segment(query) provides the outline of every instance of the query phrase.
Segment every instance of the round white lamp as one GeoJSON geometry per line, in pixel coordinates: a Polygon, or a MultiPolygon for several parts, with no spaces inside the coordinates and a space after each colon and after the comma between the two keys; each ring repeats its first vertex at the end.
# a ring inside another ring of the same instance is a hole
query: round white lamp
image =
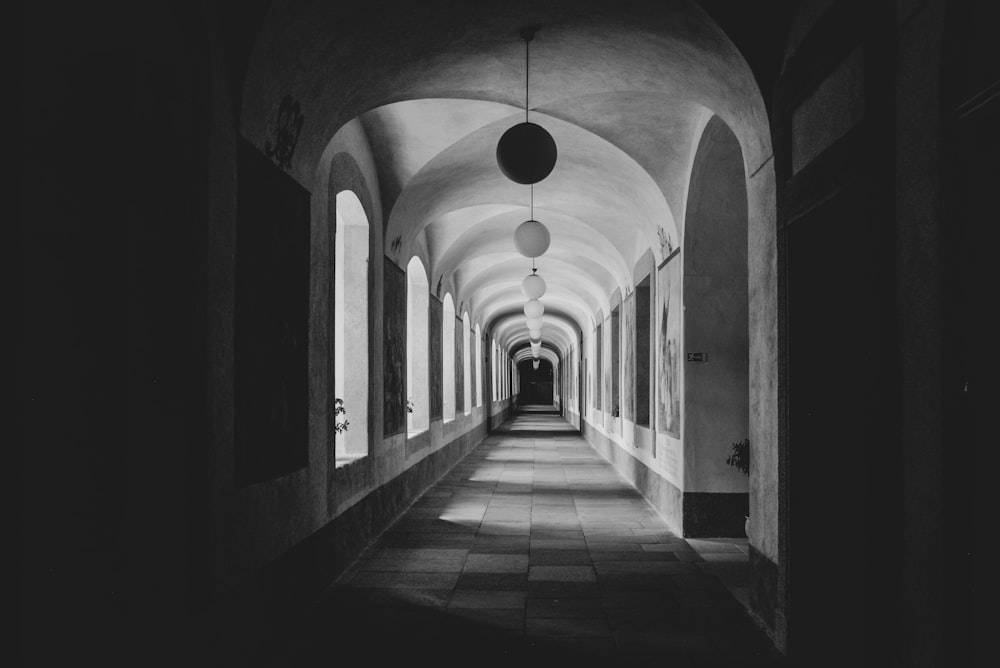
{"type": "Polygon", "coordinates": [[[526,302],[523,309],[527,318],[541,318],[544,312],[544,306],[538,299],[533,299],[526,302]]]}
{"type": "Polygon", "coordinates": [[[528,220],[519,225],[515,230],[514,237],[515,246],[522,255],[532,258],[541,256],[548,249],[550,242],[550,233],[543,224],[535,220],[528,220]]]}
{"type": "Polygon", "coordinates": [[[522,282],[522,293],[530,300],[538,300],[544,295],[546,288],[546,284],[543,278],[536,273],[532,273],[524,278],[522,282]]]}

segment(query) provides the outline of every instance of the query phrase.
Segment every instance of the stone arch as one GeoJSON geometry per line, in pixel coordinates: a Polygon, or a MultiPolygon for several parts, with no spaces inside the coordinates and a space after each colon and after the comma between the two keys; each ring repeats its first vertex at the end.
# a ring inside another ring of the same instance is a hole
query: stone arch
{"type": "Polygon", "coordinates": [[[430,424],[430,384],[429,351],[429,289],[427,272],[419,257],[413,256],[407,264],[406,271],[407,312],[406,325],[407,340],[406,351],[407,368],[406,372],[407,386],[407,434],[412,436],[427,430],[430,424]]]}
{"type": "Polygon", "coordinates": [[[442,362],[443,420],[447,422],[454,420],[456,416],[456,357],[455,334],[456,319],[454,302],[450,293],[446,293],[443,300],[442,317],[442,345],[443,351],[442,362]]]}
{"type": "Polygon", "coordinates": [[[369,400],[369,253],[369,221],[362,203],[352,190],[343,190],[336,195],[336,203],[334,303],[335,395],[344,401],[345,418],[348,424],[347,429],[335,435],[337,466],[369,454],[368,406],[369,400]]]}
{"type": "Polygon", "coordinates": [[[718,117],[713,117],[703,130],[693,162],[687,200],[686,229],[682,251],[683,333],[684,349],[691,358],[682,365],[685,517],[684,535],[699,536],[740,535],[748,508],[748,480],[741,472],[726,464],[731,444],[749,437],[749,350],[747,260],[747,195],[741,147],[731,129],[718,117]],[[714,505],[691,512],[688,507],[700,503],[714,505]]]}
{"type": "Polygon", "coordinates": [[[468,311],[465,311],[462,318],[462,324],[463,356],[464,361],[463,368],[463,390],[464,398],[463,402],[465,414],[471,414],[473,406],[473,400],[475,389],[473,385],[474,376],[473,375],[474,364],[472,340],[471,319],[468,311]]]}

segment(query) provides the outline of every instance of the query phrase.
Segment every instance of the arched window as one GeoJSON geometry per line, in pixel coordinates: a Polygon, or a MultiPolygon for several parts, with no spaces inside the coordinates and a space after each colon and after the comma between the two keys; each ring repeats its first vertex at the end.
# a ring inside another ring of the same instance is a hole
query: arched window
{"type": "Polygon", "coordinates": [[[509,353],[505,352],[505,368],[504,373],[506,392],[506,398],[510,398],[513,394],[512,379],[512,362],[509,353]]]}
{"type": "Polygon", "coordinates": [[[471,321],[467,310],[463,315],[464,370],[464,381],[463,385],[464,395],[464,406],[465,414],[470,414],[473,406],[472,401],[473,392],[472,381],[472,372],[474,361],[471,355],[471,321]]]}
{"type": "Polygon", "coordinates": [[[498,348],[496,342],[491,337],[491,377],[492,394],[490,398],[491,403],[499,398],[498,385],[499,376],[498,371],[498,348]]]}
{"type": "Polygon", "coordinates": [[[476,406],[481,406],[483,403],[483,373],[485,366],[483,363],[482,338],[480,325],[477,323],[475,327],[475,341],[476,387],[476,406]]]}
{"type": "Polygon", "coordinates": [[[502,398],[506,399],[510,396],[509,379],[508,368],[509,370],[509,359],[506,350],[503,350],[501,358],[502,362],[501,378],[503,389],[502,394],[502,398]]]}
{"type": "Polygon", "coordinates": [[[368,359],[368,289],[369,223],[362,204],[353,192],[346,190],[336,196],[335,266],[334,315],[335,321],[334,344],[334,384],[336,398],[343,400],[344,413],[333,417],[337,423],[348,422],[347,429],[334,435],[336,465],[340,466],[368,454],[369,435],[368,430],[369,374],[368,359]]]}
{"type": "Polygon", "coordinates": [[[505,351],[497,343],[498,349],[498,380],[499,394],[498,398],[502,399],[506,398],[505,362],[505,351]]]}
{"type": "Polygon", "coordinates": [[[428,276],[420,259],[414,256],[407,266],[407,398],[408,402],[407,425],[408,434],[413,435],[429,429],[429,330],[428,326],[429,294],[428,276]]]}
{"type": "Polygon", "coordinates": [[[500,399],[506,399],[508,395],[507,380],[507,360],[506,351],[501,348],[500,351],[500,399]]]}
{"type": "Polygon", "coordinates": [[[443,395],[443,420],[447,422],[455,419],[456,413],[455,339],[455,311],[453,299],[450,294],[446,294],[443,303],[442,343],[443,347],[443,381],[442,385],[443,395]]]}

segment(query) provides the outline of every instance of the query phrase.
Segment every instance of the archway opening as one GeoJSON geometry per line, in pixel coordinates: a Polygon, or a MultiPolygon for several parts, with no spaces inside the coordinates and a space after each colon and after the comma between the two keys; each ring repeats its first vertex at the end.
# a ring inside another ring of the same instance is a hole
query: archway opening
{"type": "Polygon", "coordinates": [[[442,313],[443,379],[442,387],[443,393],[443,421],[448,422],[454,420],[456,416],[456,359],[455,330],[456,326],[454,302],[450,294],[446,294],[443,303],[442,313]]]}
{"type": "Polygon", "coordinates": [[[336,466],[340,466],[367,455],[369,451],[368,419],[369,355],[368,309],[369,223],[362,204],[354,192],[345,189],[336,196],[335,265],[335,292],[334,296],[335,326],[334,346],[335,352],[334,381],[336,397],[342,401],[343,414],[335,415],[335,425],[347,425],[335,433],[336,466]]]}
{"type": "Polygon", "coordinates": [[[428,321],[429,299],[429,287],[427,274],[420,259],[414,256],[407,265],[407,349],[407,432],[411,437],[429,429],[430,404],[429,377],[429,334],[428,321]]]}
{"type": "Polygon", "coordinates": [[[679,293],[683,295],[683,306],[680,314],[683,356],[677,362],[680,381],[683,443],[684,536],[742,536],[749,509],[747,472],[730,464],[733,445],[749,438],[749,344],[747,221],[747,190],[741,146],[731,129],[717,116],[709,120],[698,143],[690,179],[682,254],[683,272],[679,293]]]}
{"type": "MultiPolygon", "coordinates": [[[[543,271],[549,284],[547,308],[562,298],[578,329],[576,357],[568,368],[590,408],[578,419],[587,436],[628,453],[643,466],[636,478],[670,482],[683,490],[683,448],[673,399],[684,387],[666,385],[670,419],[661,422],[679,435],[665,451],[658,426],[657,358],[671,356],[683,382],[684,354],[677,346],[658,347],[657,327],[663,328],[656,269],[683,243],[688,177],[700,131],[713,113],[729,124],[742,147],[749,208],[750,351],[752,364],[750,433],[756,448],[754,545],[764,559],[777,559],[777,375],[778,356],[774,174],[766,109],[741,55],[701,10],[677,17],[655,5],[639,2],[623,13],[614,30],[593,24],[596,14],[574,11],[564,17],[538,74],[546,97],[538,111],[559,141],[562,169],[539,191],[537,205],[554,237],[543,271]],[[622,422],[609,431],[606,415],[621,405],[622,422]],[[645,276],[651,279],[630,306],[624,302],[645,276]],[[646,304],[652,325],[646,342],[640,300],[646,304]],[[625,412],[632,383],[636,383],[635,411],[625,412]],[[631,308],[640,324],[633,335],[627,325],[631,308]],[[648,385],[639,369],[630,379],[632,365],[652,371],[648,385]],[[678,29],[680,25],[696,27],[698,40],[678,29]],[[626,347],[633,340],[637,349],[633,363],[626,347]],[[650,255],[648,270],[638,268],[644,254],[650,255]],[[600,187],[586,187],[600,170],[600,187]],[[609,188],[607,172],[621,176],[609,188]],[[612,313],[621,304],[617,324],[612,313]]],[[[493,397],[498,379],[510,393],[510,378],[497,377],[496,354],[482,335],[494,335],[505,350],[518,344],[495,330],[496,314],[519,304],[524,261],[510,259],[510,235],[524,219],[524,198],[496,175],[493,150],[497,134],[516,119],[507,106],[506,68],[483,70],[508,61],[510,41],[489,15],[473,10],[453,24],[457,41],[443,46],[453,57],[447,63],[418,57],[408,62],[354,63],[369,47],[342,50],[346,57],[312,63],[295,89],[304,109],[330,110],[329,117],[308,117],[291,174],[305,183],[333,128],[352,121],[359,133],[352,152],[372,162],[373,201],[380,202],[377,224],[389,263],[401,267],[415,253],[434,271],[435,284],[453,286],[453,295],[481,324],[465,358],[469,374],[467,411],[493,397]],[[477,26],[475,52],[465,52],[461,21],[477,26]],[[452,98],[474,88],[476,100],[452,98]],[[349,74],[366,65],[364,81],[349,74]],[[489,85],[476,85],[486,71],[489,85]]],[[[302,21],[288,49],[268,48],[251,69],[252,93],[241,117],[241,131],[261,147],[269,140],[274,102],[269,93],[288,72],[280,54],[296,54],[301,43],[328,39],[321,21],[302,21]]],[[[387,393],[407,391],[414,410],[436,415],[430,400],[419,401],[424,384],[415,371],[429,355],[412,341],[424,329],[411,317],[406,381],[391,383],[387,393]]],[[[423,50],[426,30],[391,31],[414,55],[433,53],[423,50]]],[[[419,17],[400,14],[414,27],[446,18],[427,11],[419,17]]],[[[264,44],[284,44],[292,31],[265,34],[264,44]]],[[[560,366],[571,349],[563,342],[556,342],[560,366]]],[[[352,38],[369,42],[386,38],[384,31],[352,38]]],[[[295,4],[274,8],[273,17],[297,11],[295,4]]],[[[409,429],[421,429],[419,416],[407,413],[409,429]]],[[[557,402],[574,393],[569,387],[554,395],[557,402]]],[[[684,295],[679,293],[670,305],[676,314],[684,295]]],[[[553,381],[567,387],[560,368],[553,381]]],[[[515,392],[523,387],[518,369],[515,392]]],[[[440,361],[429,373],[442,373],[440,361]]]]}
{"type": "Polygon", "coordinates": [[[518,378],[518,406],[528,405],[552,406],[554,402],[554,374],[553,365],[548,360],[540,359],[539,360],[524,360],[517,364],[518,378]],[[537,369],[533,368],[536,361],[538,365],[537,369]]]}
{"type": "Polygon", "coordinates": [[[463,379],[464,411],[466,415],[472,413],[473,401],[473,378],[474,360],[472,356],[471,340],[472,336],[470,314],[466,311],[463,315],[461,324],[462,328],[463,356],[464,362],[462,371],[463,375],[463,379]]]}
{"type": "Polygon", "coordinates": [[[476,406],[481,406],[483,402],[483,375],[485,368],[484,358],[482,348],[482,335],[480,325],[477,323],[475,327],[475,361],[476,406]]]}

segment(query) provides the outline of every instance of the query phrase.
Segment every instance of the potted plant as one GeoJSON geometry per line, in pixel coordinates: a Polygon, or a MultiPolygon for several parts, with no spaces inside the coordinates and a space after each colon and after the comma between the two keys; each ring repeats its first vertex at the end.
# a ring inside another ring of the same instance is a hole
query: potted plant
{"type": "Polygon", "coordinates": [[[338,420],[337,416],[346,414],[346,410],[344,407],[344,401],[340,398],[335,398],[334,403],[334,428],[337,433],[341,433],[347,430],[349,423],[346,419],[342,420],[338,420]]]}
{"type": "MultiPolygon", "coordinates": [[[[726,458],[726,463],[736,468],[748,477],[749,473],[750,463],[749,451],[750,443],[748,437],[742,440],[731,444],[732,448],[730,455],[726,458]]],[[[745,516],[745,523],[744,525],[745,533],[749,538],[749,516],[745,516]]]]}

